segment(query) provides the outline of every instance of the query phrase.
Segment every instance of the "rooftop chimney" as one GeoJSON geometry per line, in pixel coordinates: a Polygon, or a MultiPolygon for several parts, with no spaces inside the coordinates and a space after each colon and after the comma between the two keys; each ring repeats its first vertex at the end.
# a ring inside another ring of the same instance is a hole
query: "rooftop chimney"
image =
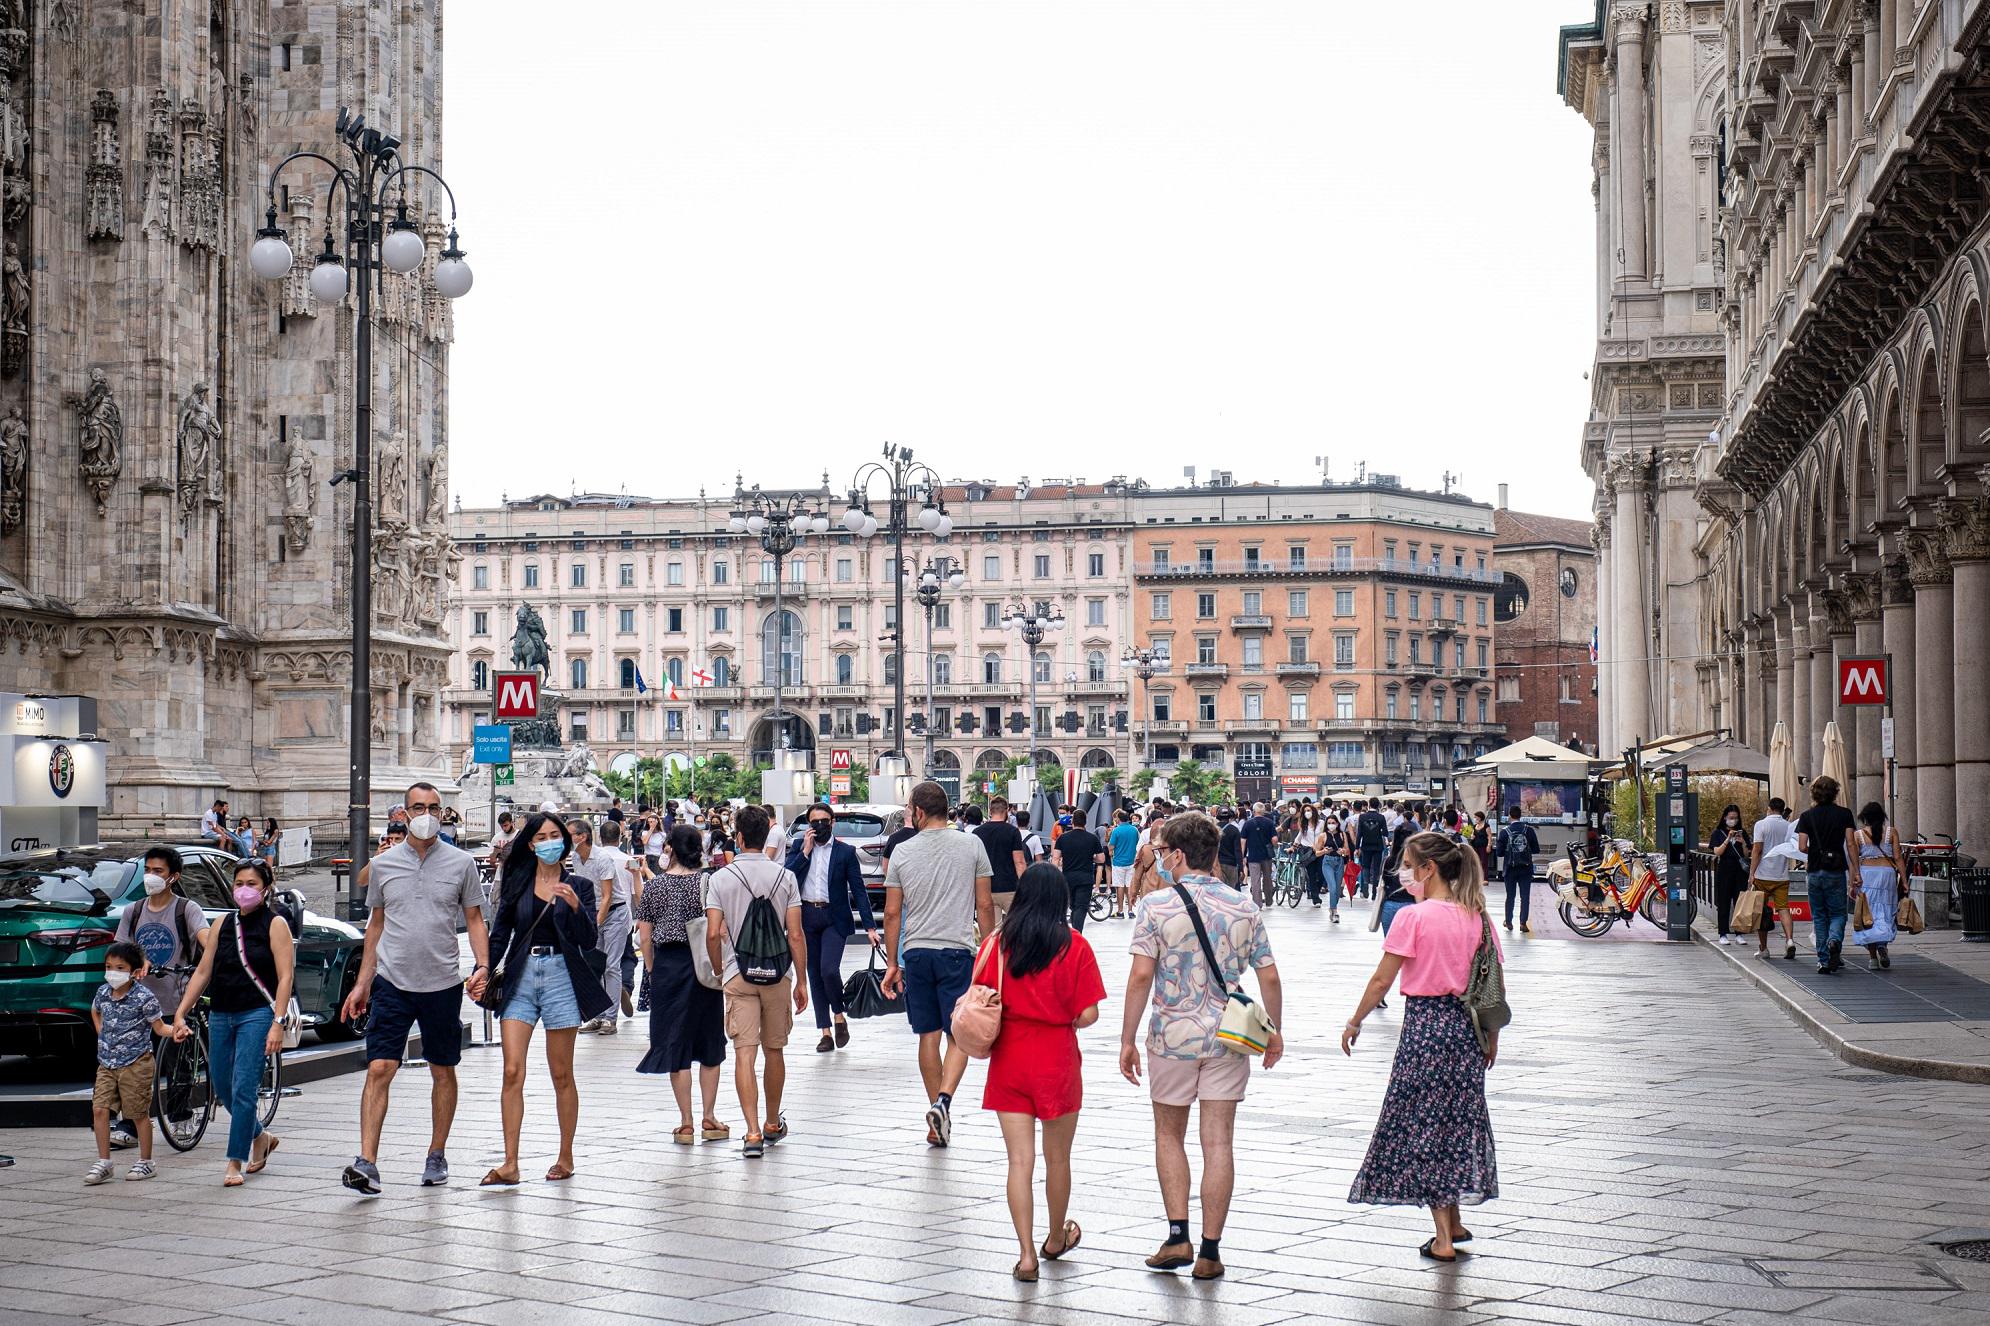
{"type": "Polygon", "coordinates": [[[1508,510],[1508,483],[1499,483],[1497,487],[1497,510],[1508,510]]]}

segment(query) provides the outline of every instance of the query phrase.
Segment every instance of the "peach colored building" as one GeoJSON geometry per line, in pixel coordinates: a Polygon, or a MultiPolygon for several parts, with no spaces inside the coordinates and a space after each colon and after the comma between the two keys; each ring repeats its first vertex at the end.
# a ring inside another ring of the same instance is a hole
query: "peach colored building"
{"type": "Polygon", "coordinates": [[[1366,483],[1301,487],[1227,486],[1146,492],[1132,508],[1133,636],[1169,661],[1135,697],[1136,751],[1147,738],[1147,762],[1163,770],[1185,758],[1215,765],[1236,776],[1244,798],[1385,791],[1438,792],[1447,787],[1450,767],[1502,742],[1493,706],[1493,513],[1490,506],[1456,494],[1413,492],[1379,475],[1366,483]]]}

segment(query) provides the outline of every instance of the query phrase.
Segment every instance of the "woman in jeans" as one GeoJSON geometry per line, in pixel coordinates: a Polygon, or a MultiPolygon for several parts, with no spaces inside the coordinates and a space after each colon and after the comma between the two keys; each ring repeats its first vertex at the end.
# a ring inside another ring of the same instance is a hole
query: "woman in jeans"
{"type": "Polygon", "coordinates": [[[641,1073],[668,1073],[680,1114],[680,1123],[672,1132],[673,1143],[727,1139],[730,1129],[715,1117],[720,1071],[727,1055],[722,992],[697,981],[686,923],[704,915],[707,872],[703,869],[699,830],[681,822],[669,832],[668,868],[646,887],[634,910],[639,943],[649,976],[650,1050],[636,1068],[641,1073]],[[699,1128],[692,1125],[690,1067],[697,1063],[704,1114],[699,1128]]]}
{"type": "Polygon", "coordinates": [[[503,1064],[501,1110],[505,1149],[503,1164],[487,1172],[482,1187],[520,1183],[518,1152],[524,1108],[524,1078],[534,1026],[545,1025],[547,1066],[554,1086],[560,1137],[558,1158],[546,1173],[547,1182],[565,1180],[574,1174],[573,1142],[578,1122],[579,1098],[572,1071],[575,1041],[580,1023],[603,1016],[612,1006],[585,957],[598,943],[594,883],[564,871],[561,864],[573,850],[570,830],[557,816],[541,813],[529,817],[506,854],[489,944],[501,988],[500,1011],[503,1064]]]}
{"type": "Polygon", "coordinates": [[[1321,821],[1316,847],[1318,858],[1315,869],[1320,883],[1326,891],[1331,923],[1338,923],[1338,908],[1344,892],[1343,876],[1347,853],[1345,833],[1338,817],[1329,811],[1321,821]]]}
{"type": "Polygon", "coordinates": [[[225,1187],[241,1186],[245,1175],[260,1172],[280,1141],[275,1134],[264,1131],[258,1117],[259,1086],[267,1057],[282,1050],[283,1031],[275,1010],[288,1007],[294,982],[294,940],[287,922],[268,905],[274,879],[267,863],[255,858],[236,865],[233,896],[238,909],[208,929],[201,959],[175,1011],[171,1036],[178,1043],[192,1036],[185,1017],[204,991],[209,995],[209,1073],[218,1098],[230,1112],[225,1187]]]}
{"type": "Polygon", "coordinates": [[[1381,960],[1341,1038],[1342,1051],[1351,1056],[1362,1022],[1399,978],[1407,1005],[1382,1109],[1368,1153],[1349,1191],[1350,1203],[1424,1206],[1431,1211],[1436,1234],[1419,1249],[1423,1257],[1444,1262],[1456,1261],[1456,1246],[1473,1238],[1459,1218],[1459,1207],[1498,1197],[1496,1156],[1485,1093],[1485,1074],[1497,1058],[1497,1032],[1481,1050],[1463,995],[1480,944],[1491,943],[1497,961],[1501,952],[1485,912],[1484,884],[1476,852],[1438,832],[1411,836],[1401,853],[1405,890],[1419,900],[1396,918],[1381,960]]]}
{"type": "Polygon", "coordinates": [[[978,984],[1000,989],[1003,1017],[990,1057],[982,1108],[996,1112],[1008,1155],[1007,1201],[1022,1256],[1011,1271],[1016,1281],[1036,1282],[1041,1259],[1057,1260],[1078,1246],[1083,1230],[1067,1217],[1072,1183],[1070,1159],[1083,1093],[1077,1030],[1094,1024],[1106,992],[1095,955],[1087,940],[1068,925],[1069,889],[1060,869],[1041,862],[1023,872],[999,933],[985,940],[976,962],[978,984]],[[1038,1127],[1043,1139],[1049,1236],[1039,1248],[1033,1236],[1033,1183],[1038,1127]]]}

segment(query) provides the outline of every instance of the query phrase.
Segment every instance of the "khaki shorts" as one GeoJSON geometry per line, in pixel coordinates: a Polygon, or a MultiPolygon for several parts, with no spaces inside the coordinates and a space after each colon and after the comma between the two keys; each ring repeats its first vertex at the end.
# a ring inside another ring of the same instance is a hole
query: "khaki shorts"
{"type": "Polygon", "coordinates": [[[98,1065],[93,1092],[93,1108],[119,1113],[135,1122],[146,1118],[151,1113],[151,1099],[156,1063],[154,1055],[149,1052],[131,1064],[114,1069],[98,1065]]]}
{"type": "Polygon", "coordinates": [[[1788,880],[1770,880],[1756,879],[1751,881],[1752,886],[1765,894],[1765,916],[1769,908],[1787,909],[1790,904],[1790,886],[1788,880]]]}
{"type": "Polygon", "coordinates": [[[736,976],[724,984],[726,1033],[737,1049],[760,1047],[770,1050],[784,1050],[793,1026],[792,979],[792,972],[775,985],[766,986],[749,983],[736,976]]]}
{"type": "Polygon", "coordinates": [[[1250,1056],[1224,1051],[1213,1057],[1194,1059],[1173,1059],[1150,1054],[1147,1059],[1149,1094],[1154,1103],[1172,1106],[1186,1106],[1197,1101],[1238,1101],[1244,1098],[1249,1078],[1250,1056]]]}

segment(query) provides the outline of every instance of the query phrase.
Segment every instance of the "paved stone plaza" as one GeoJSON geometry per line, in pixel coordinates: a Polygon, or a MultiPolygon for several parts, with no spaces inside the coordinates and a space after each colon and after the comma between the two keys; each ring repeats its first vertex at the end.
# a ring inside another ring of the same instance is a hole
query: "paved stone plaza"
{"type": "MultiPolygon", "coordinates": [[[[1469,1215],[1478,1252],[1451,1268],[1418,1261],[1423,1213],[1352,1208],[1343,1200],[1377,1112],[1393,1042],[1395,1011],[1379,1014],[1353,1062],[1332,1043],[1378,950],[1360,911],[1335,928],[1309,909],[1272,918],[1288,993],[1289,1061],[1259,1079],[1240,1126],[1238,1198],[1223,1245],[1230,1278],[1207,1286],[1141,1268],[1162,1231],[1145,1098],[1111,1071],[1118,1001],[1085,1036],[1090,1093],[1075,1162],[1083,1247],[1033,1285],[1014,1284],[998,1130],[977,1108],[982,1070],[971,1069],[952,1150],[925,1148],[911,1038],[899,1024],[858,1023],[850,1050],[820,1057],[798,1036],[788,1110],[795,1136],[750,1165],[732,1143],[673,1147],[668,1084],[634,1075],[641,1035],[582,1041],[580,1174],[569,1183],[480,1192],[473,1183],[497,1157],[497,1051],[467,1051],[449,1188],[415,1188],[428,1117],[424,1073],[404,1078],[390,1115],[381,1198],[357,1199],[336,1182],[356,1138],[356,1078],[313,1084],[282,1104],[272,1167],[239,1191],[221,1189],[221,1127],[189,1159],[166,1151],[154,1182],[82,1187],[91,1147],[83,1130],[0,1132],[20,1164],[0,1173],[0,1316],[11,1326],[66,1322],[534,1323],[828,1321],[890,1326],[990,1323],[1568,1322],[1663,1321],[1737,1326],[1779,1318],[1933,1326],[1982,1322],[1990,1268],[1945,1256],[1930,1240],[1990,1229],[1986,1087],[1861,1072],[1827,1053],[1707,947],[1539,938],[1509,944],[1515,1019],[1490,1085],[1504,1196],[1469,1215]]],[[[553,1159],[550,1091],[534,1066],[523,1171],[531,1179],[553,1159]]],[[[1091,927],[1111,988],[1123,980],[1125,922],[1091,927]]],[[[738,1126],[728,1080],[720,1114],[738,1126]]]]}

